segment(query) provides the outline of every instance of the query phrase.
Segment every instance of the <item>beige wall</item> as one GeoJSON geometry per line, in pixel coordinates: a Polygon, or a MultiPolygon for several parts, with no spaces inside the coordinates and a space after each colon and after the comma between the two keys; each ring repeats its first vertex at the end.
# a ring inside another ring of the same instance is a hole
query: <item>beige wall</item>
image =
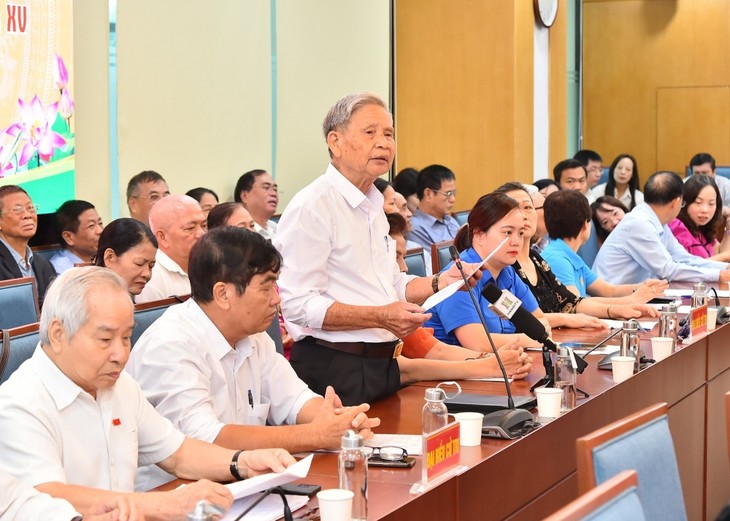
{"type": "Polygon", "coordinates": [[[730,164],[730,0],[584,0],[584,147],[599,150],[607,164],[619,153],[627,152],[636,155],[643,183],[650,174],[661,168],[681,172],[694,153],[702,151],[712,153],[719,164],[730,164]]]}
{"type": "MultiPolygon", "coordinates": [[[[222,200],[230,200],[235,182],[242,173],[253,168],[272,169],[272,136],[270,2],[223,0],[208,4],[187,0],[126,0],[118,2],[118,79],[119,185],[117,189],[123,214],[127,213],[124,191],[129,178],[143,169],[157,169],[166,179],[173,192],[181,193],[200,185],[216,190],[222,200]]],[[[320,128],[326,110],[339,97],[351,91],[373,90],[387,98],[389,86],[389,0],[370,0],[366,10],[358,0],[278,0],[276,16],[278,53],[277,142],[277,179],[283,191],[280,210],[299,188],[324,171],[328,160],[320,128]]],[[[77,83],[77,182],[79,196],[96,202],[106,220],[110,218],[108,88],[108,19],[106,2],[82,0],[74,4],[77,83]]]]}

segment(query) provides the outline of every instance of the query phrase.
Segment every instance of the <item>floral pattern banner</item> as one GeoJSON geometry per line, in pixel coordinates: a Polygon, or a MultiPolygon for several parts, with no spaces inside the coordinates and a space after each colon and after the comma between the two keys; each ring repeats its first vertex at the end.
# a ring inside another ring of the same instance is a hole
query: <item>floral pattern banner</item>
{"type": "Polygon", "coordinates": [[[53,212],[63,201],[74,198],[74,153],[75,149],[73,79],[73,4],[66,0],[0,0],[0,184],[18,184],[23,186],[40,206],[40,213],[53,212]]]}

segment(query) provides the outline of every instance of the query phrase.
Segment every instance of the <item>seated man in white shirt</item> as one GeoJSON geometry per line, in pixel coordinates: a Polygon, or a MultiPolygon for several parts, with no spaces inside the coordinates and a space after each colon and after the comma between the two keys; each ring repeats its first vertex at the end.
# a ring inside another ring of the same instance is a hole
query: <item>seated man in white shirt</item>
{"type": "Polygon", "coordinates": [[[163,299],[168,297],[186,295],[190,293],[190,284],[187,272],[190,251],[196,242],[205,234],[207,227],[206,217],[198,202],[186,195],[171,195],[162,199],[153,206],[149,215],[151,230],[157,239],[159,248],[156,254],[156,263],[152,271],[151,279],[137,297],[135,302],[140,303],[163,299]]]}
{"type": "Polygon", "coordinates": [[[40,322],[40,342],[32,357],[20,366],[0,388],[0,471],[11,473],[44,493],[67,500],[82,514],[92,514],[100,503],[113,503],[119,497],[124,497],[142,511],[146,519],[182,519],[201,498],[226,508],[232,504],[232,496],[225,486],[206,480],[227,481],[273,470],[281,472],[295,460],[283,449],[234,451],[186,437],[178,431],[147,402],[133,379],[123,371],[130,352],[130,338],[134,323],[133,306],[125,283],[114,271],[99,267],[71,268],[56,279],[48,291],[40,322]],[[133,493],[138,464],[155,464],[181,478],[203,480],[169,492],[149,494],[133,493]]]}
{"type": "Polygon", "coordinates": [[[91,203],[81,200],[70,200],[63,203],[56,212],[56,221],[59,235],[58,240],[63,247],[62,251],[52,257],[50,261],[56,272],[60,274],[71,268],[76,264],[91,263],[98,249],[99,238],[103,230],[102,220],[95,208],[91,203]]]}
{"type": "Polygon", "coordinates": [[[254,219],[255,225],[255,230],[267,239],[272,240],[276,234],[277,223],[271,219],[276,212],[278,204],[278,186],[271,176],[264,170],[256,169],[243,174],[239,179],[234,190],[234,201],[242,203],[254,219]]]}
{"type": "Polygon", "coordinates": [[[283,447],[292,452],[339,448],[341,435],[348,429],[359,430],[366,438],[371,436],[370,428],[379,424],[379,419],[368,419],[365,413],[370,407],[366,404],[343,409],[333,390],[329,387],[324,398],[314,393],[296,374],[286,359],[277,353],[273,341],[265,332],[275,316],[280,300],[275,283],[281,264],[281,256],[270,242],[254,232],[234,227],[221,227],[212,230],[195,245],[190,256],[191,299],[169,309],[147,329],[135,345],[128,369],[157,410],[188,436],[227,447],[257,448],[274,445],[283,447]]]}

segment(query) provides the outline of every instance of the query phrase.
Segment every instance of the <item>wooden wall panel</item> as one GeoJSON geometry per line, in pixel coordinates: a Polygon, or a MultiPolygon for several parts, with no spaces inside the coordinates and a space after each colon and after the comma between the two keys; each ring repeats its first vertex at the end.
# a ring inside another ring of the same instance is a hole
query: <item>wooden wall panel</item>
{"type": "MultiPolygon", "coordinates": [[[[660,168],[682,171],[690,156],[662,157],[666,151],[682,150],[687,134],[658,128],[657,99],[659,90],[671,88],[722,87],[730,84],[730,0],[584,0],[584,146],[600,151],[607,165],[618,153],[631,152],[637,157],[643,182],[654,171],[660,168]],[[658,145],[659,131],[662,135],[661,149],[658,145]]],[[[685,106],[666,103],[661,114],[662,121],[678,123],[689,109],[685,106]]],[[[697,147],[714,154],[719,164],[730,162],[726,149],[710,150],[710,145],[697,147]]],[[[693,121],[694,128],[704,125],[704,121],[693,121]]]]}
{"type": "Polygon", "coordinates": [[[450,167],[456,174],[459,193],[456,209],[470,209],[478,197],[506,181],[517,179],[527,181],[532,180],[532,87],[534,19],[531,2],[516,2],[500,0],[397,0],[395,4],[396,36],[395,113],[398,144],[396,170],[409,166],[421,168],[433,163],[440,163],[450,167]]]}

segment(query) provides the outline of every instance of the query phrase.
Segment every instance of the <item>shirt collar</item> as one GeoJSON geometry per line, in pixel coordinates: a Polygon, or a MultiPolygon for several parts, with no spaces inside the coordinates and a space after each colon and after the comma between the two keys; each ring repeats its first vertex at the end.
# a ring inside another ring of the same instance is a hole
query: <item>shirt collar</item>
{"type": "Polygon", "coordinates": [[[362,192],[344,176],[330,163],[325,173],[325,176],[334,188],[347,202],[353,208],[359,207],[368,200],[372,207],[378,208],[382,208],[384,200],[382,195],[373,184],[366,193],[362,192]]]}
{"type": "Polygon", "coordinates": [[[62,410],[73,403],[83,390],[67,376],[58,367],[49,357],[39,343],[31,358],[33,364],[41,382],[53,399],[58,410],[62,410]]]}
{"type": "Polygon", "coordinates": [[[577,268],[582,266],[584,262],[581,257],[568,246],[563,239],[557,238],[559,239],[551,239],[550,243],[551,247],[557,249],[561,251],[565,254],[567,259],[573,266],[577,268]]]}
{"type": "Polygon", "coordinates": [[[160,264],[164,268],[168,271],[178,273],[187,276],[184,270],[173,260],[160,249],[158,249],[156,255],[156,262],[160,264]]]}
{"type": "MultiPolygon", "coordinates": [[[[17,253],[4,238],[0,237],[0,241],[7,248],[18,265],[23,269],[27,269],[25,265],[25,261],[22,256],[17,253]]],[[[33,253],[30,247],[26,244],[26,255],[27,261],[29,266],[32,265],[33,257],[33,253]]]]}
{"type": "MultiPolygon", "coordinates": [[[[234,350],[230,345],[216,325],[209,318],[198,304],[192,298],[180,305],[188,307],[193,322],[203,328],[206,337],[209,341],[210,350],[218,360],[221,360],[233,352],[234,350]]],[[[251,352],[252,349],[250,339],[246,337],[235,344],[235,351],[238,357],[247,357],[251,352]]]]}
{"type": "MultiPolygon", "coordinates": [[[[662,233],[666,227],[666,225],[662,225],[657,215],[650,206],[646,203],[641,203],[632,211],[638,211],[637,215],[645,214],[647,217],[649,222],[654,226],[658,233],[662,233]]],[[[627,216],[632,214],[630,212],[627,216]]]]}
{"type": "Polygon", "coordinates": [[[430,226],[437,222],[441,224],[445,224],[446,215],[441,220],[417,208],[414,217],[418,220],[422,220],[428,223],[429,227],[430,226]]]}

